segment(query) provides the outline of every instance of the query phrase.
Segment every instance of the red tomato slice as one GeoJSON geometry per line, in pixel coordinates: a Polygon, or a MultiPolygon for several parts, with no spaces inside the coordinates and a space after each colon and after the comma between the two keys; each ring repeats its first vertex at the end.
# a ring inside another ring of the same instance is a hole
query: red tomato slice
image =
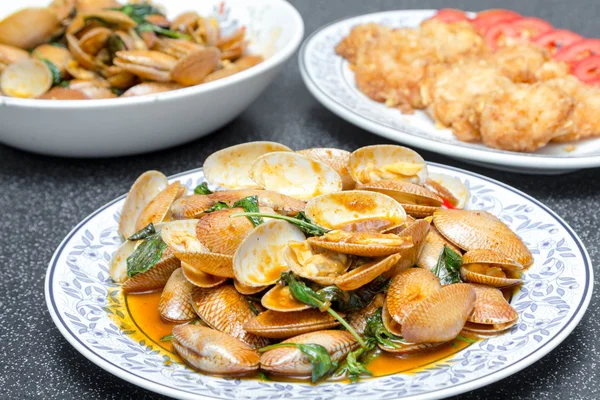
{"type": "Polygon", "coordinates": [[[492,26],[486,32],[485,37],[489,47],[495,50],[500,47],[508,45],[529,43],[532,37],[538,36],[553,29],[549,23],[541,19],[529,17],[527,18],[522,18],[509,22],[500,23],[492,26]]]}
{"type": "Polygon", "coordinates": [[[477,30],[481,35],[485,34],[490,27],[499,23],[510,22],[522,17],[519,13],[510,10],[498,9],[492,9],[479,12],[476,17],[473,21],[473,23],[477,30]]]}
{"type": "Polygon", "coordinates": [[[463,21],[469,21],[469,18],[463,11],[455,9],[441,9],[433,17],[429,18],[433,20],[438,20],[447,23],[451,23],[463,21]]]}
{"type": "Polygon", "coordinates": [[[549,51],[551,55],[555,54],[561,49],[579,41],[583,40],[584,38],[576,33],[569,30],[563,29],[557,29],[545,33],[538,36],[534,39],[534,43],[541,47],[545,48],[549,51]]]}
{"type": "Polygon", "coordinates": [[[560,61],[564,61],[571,64],[574,64],[583,59],[592,55],[600,55],[600,39],[584,39],[584,40],[577,42],[565,47],[558,51],[554,57],[555,59],[560,61]]]}
{"type": "Polygon", "coordinates": [[[585,83],[591,84],[596,86],[600,85],[600,55],[593,55],[595,56],[590,56],[578,62],[573,68],[573,74],[580,80],[585,83]]]}

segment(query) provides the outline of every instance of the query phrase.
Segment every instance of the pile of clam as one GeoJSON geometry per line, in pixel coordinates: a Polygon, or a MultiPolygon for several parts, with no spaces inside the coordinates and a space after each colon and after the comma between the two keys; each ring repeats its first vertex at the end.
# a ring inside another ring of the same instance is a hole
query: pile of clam
{"type": "Polygon", "coordinates": [[[242,375],[260,370],[275,375],[303,378],[311,376],[310,360],[296,347],[282,347],[262,352],[257,350],[275,342],[319,344],[326,349],[332,360],[342,360],[360,345],[355,337],[324,309],[302,302],[279,277],[288,272],[313,289],[334,286],[344,293],[356,293],[377,280],[388,280],[388,285],[369,298],[369,303],[357,310],[337,310],[357,334],[364,335],[367,318],[378,310],[386,329],[401,340],[395,347],[380,345],[381,350],[402,354],[423,351],[455,339],[459,335],[488,335],[504,331],[516,324],[518,317],[501,290],[521,284],[520,271],[532,264],[532,255],[517,235],[496,217],[484,211],[463,210],[469,199],[469,190],[455,177],[430,173],[423,158],[408,148],[392,145],[367,146],[354,151],[320,148],[296,151],[274,142],[251,142],[227,148],[210,155],[202,166],[207,182],[216,191],[188,195],[186,187],[156,171],[145,172],[133,185],[123,207],[118,231],[126,239],[152,223],[165,245],[161,257],[148,271],[129,277],[127,271],[127,259],[140,243],[127,239],[111,260],[111,275],[127,294],[162,290],[159,311],[163,320],[178,324],[173,330],[173,346],[184,361],[196,369],[212,375],[242,375]],[[463,258],[455,283],[440,281],[438,262],[448,248],[463,258]],[[234,216],[245,211],[233,204],[254,195],[264,219],[256,225],[246,216],[234,216]],[[322,228],[322,233],[310,235],[285,218],[299,215],[322,228]]]}
{"type": "Polygon", "coordinates": [[[13,97],[64,100],[100,99],[137,96],[158,93],[209,82],[235,74],[256,65],[264,59],[260,56],[247,54],[247,42],[244,27],[232,32],[223,32],[216,18],[204,18],[194,12],[186,12],[171,20],[167,19],[161,7],[142,1],[131,1],[126,5],[114,0],[55,0],[46,8],[28,8],[20,10],[0,21],[0,95],[13,97]]]}

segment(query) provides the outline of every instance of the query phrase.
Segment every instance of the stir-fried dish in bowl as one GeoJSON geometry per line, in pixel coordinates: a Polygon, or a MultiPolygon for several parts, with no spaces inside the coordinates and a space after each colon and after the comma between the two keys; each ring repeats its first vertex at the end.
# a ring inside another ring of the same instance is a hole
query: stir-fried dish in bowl
{"type": "Polygon", "coordinates": [[[180,181],[169,183],[162,173],[152,170],[141,175],[130,189],[120,214],[119,233],[125,241],[110,261],[110,275],[127,297],[132,315],[152,316],[168,333],[159,340],[170,343],[181,360],[202,373],[219,376],[243,376],[273,379],[348,379],[352,381],[371,376],[379,362],[451,354],[453,348],[507,331],[518,321],[518,313],[507,300],[522,282],[522,271],[533,264],[532,254],[518,236],[499,219],[486,211],[462,210],[469,198],[469,189],[459,180],[447,175],[430,173],[421,155],[407,148],[393,145],[366,146],[351,153],[340,149],[316,148],[296,151],[274,142],[251,142],[227,148],[210,155],[202,165],[206,179],[190,196],[180,181]],[[134,300],[150,292],[156,293],[154,302],[134,300]]]}

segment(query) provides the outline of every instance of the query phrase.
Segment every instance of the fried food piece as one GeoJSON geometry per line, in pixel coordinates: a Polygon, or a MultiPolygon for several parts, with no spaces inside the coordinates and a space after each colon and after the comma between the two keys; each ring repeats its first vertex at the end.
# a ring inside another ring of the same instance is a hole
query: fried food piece
{"type": "Polygon", "coordinates": [[[573,111],[561,129],[562,134],[551,141],[556,142],[566,142],[600,136],[600,89],[583,83],[573,76],[569,75],[564,77],[553,79],[546,82],[547,85],[563,90],[575,99],[575,105],[573,111]]]}
{"type": "Polygon", "coordinates": [[[435,54],[435,62],[442,63],[448,63],[455,62],[467,57],[480,56],[486,54],[487,50],[484,40],[476,31],[472,24],[464,21],[453,23],[447,23],[437,20],[426,20],[421,25],[419,31],[425,46],[429,48],[429,52],[435,54]]]}
{"type": "Polygon", "coordinates": [[[480,120],[480,130],[483,143],[490,147],[511,151],[532,152],[545,145],[551,140],[561,134],[561,128],[570,116],[574,106],[573,98],[561,89],[553,87],[543,82],[532,84],[517,84],[502,91],[498,91],[489,95],[484,105],[480,120]]]}
{"type": "Polygon", "coordinates": [[[511,81],[501,73],[499,69],[481,60],[472,59],[461,64],[445,65],[440,65],[429,70],[429,76],[423,81],[422,94],[424,104],[428,105],[427,112],[435,119],[445,126],[452,129],[455,135],[459,140],[472,142],[480,140],[479,125],[479,115],[487,97],[487,93],[503,89],[512,85],[511,81]]]}
{"type": "Polygon", "coordinates": [[[381,34],[388,33],[392,30],[387,27],[373,23],[361,25],[353,27],[350,33],[336,46],[335,50],[337,54],[347,59],[350,63],[355,64],[359,50],[369,41],[381,34]]]}
{"type": "Polygon", "coordinates": [[[504,74],[514,82],[519,83],[533,83],[542,80],[551,79],[569,74],[569,70],[567,64],[551,61],[545,50],[537,46],[529,44],[525,44],[503,47],[488,56],[488,60],[499,67],[503,74],[504,74]]]}
{"type": "Polygon", "coordinates": [[[426,65],[436,58],[430,48],[424,45],[421,37],[417,30],[402,28],[388,33],[379,35],[366,43],[359,51],[355,71],[355,77],[358,88],[365,94],[375,101],[382,102],[391,107],[398,106],[402,112],[411,112],[413,107],[421,107],[420,89],[419,84],[424,75],[426,65]]]}

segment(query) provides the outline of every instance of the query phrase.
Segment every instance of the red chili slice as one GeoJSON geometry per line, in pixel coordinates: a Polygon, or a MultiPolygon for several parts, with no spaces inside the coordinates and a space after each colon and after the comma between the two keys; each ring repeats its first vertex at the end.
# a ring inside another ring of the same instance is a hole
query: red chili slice
{"type": "Polygon", "coordinates": [[[559,50],[579,41],[583,40],[584,38],[578,34],[569,30],[563,29],[557,29],[545,33],[538,36],[534,39],[534,43],[541,47],[547,49],[551,55],[556,54],[559,50]]]}
{"type": "Polygon", "coordinates": [[[590,56],[580,61],[574,65],[573,70],[573,74],[580,80],[585,83],[597,86],[600,85],[600,55],[593,55],[595,56],[590,56]]]}
{"type": "Polygon", "coordinates": [[[500,47],[510,44],[520,44],[529,43],[532,37],[538,36],[553,29],[549,23],[539,18],[528,17],[515,20],[511,22],[500,23],[490,27],[486,32],[485,37],[489,47],[495,50],[500,47]]]}
{"type": "Polygon", "coordinates": [[[447,23],[451,23],[463,21],[469,21],[469,18],[463,11],[455,9],[441,9],[433,17],[429,18],[433,20],[438,20],[447,23]]]}
{"type": "Polygon", "coordinates": [[[473,21],[473,23],[477,30],[481,35],[485,34],[490,27],[499,23],[510,22],[522,17],[519,13],[510,10],[498,9],[492,9],[479,12],[476,17],[473,21]]]}
{"type": "Polygon", "coordinates": [[[575,43],[563,48],[557,52],[554,58],[559,61],[564,61],[571,64],[574,64],[581,60],[590,56],[591,55],[600,55],[600,39],[585,39],[575,43]]]}

